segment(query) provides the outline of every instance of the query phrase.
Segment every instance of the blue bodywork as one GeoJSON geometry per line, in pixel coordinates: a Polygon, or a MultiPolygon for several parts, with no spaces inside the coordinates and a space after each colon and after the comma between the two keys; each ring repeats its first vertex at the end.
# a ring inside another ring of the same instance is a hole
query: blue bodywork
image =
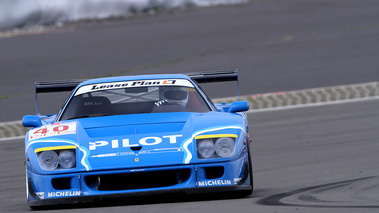
{"type": "Polygon", "coordinates": [[[187,194],[209,192],[238,191],[247,195],[251,193],[253,188],[252,168],[249,153],[249,142],[247,117],[244,111],[248,110],[247,102],[241,101],[214,105],[205,95],[194,80],[185,75],[146,75],[96,79],[83,82],[76,87],[68,100],[73,98],[80,87],[102,83],[132,81],[155,79],[184,79],[192,83],[194,88],[203,96],[210,108],[209,112],[175,112],[126,114],[96,117],[89,117],[66,120],[60,120],[69,102],[67,101],[58,114],[43,116],[24,116],[23,125],[31,128],[26,135],[25,146],[28,203],[31,207],[70,203],[90,202],[100,198],[111,197],[143,196],[153,194],[182,192],[187,194]],[[199,157],[197,149],[197,140],[209,137],[232,137],[235,142],[234,153],[230,156],[205,159],[199,157]],[[38,154],[47,150],[71,150],[76,156],[75,166],[71,168],[58,168],[48,171],[42,169],[38,161],[38,154]]]}

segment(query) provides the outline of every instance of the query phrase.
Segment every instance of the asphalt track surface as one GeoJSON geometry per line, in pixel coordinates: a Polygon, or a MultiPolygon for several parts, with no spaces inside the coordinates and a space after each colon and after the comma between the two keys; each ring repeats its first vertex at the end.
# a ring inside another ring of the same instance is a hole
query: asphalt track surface
{"type": "MultiPolygon", "coordinates": [[[[0,122],[19,120],[26,114],[35,114],[34,81],[73,79],[85,79],[110,75],[119,75],[153,73],[182,73],[213,70],[240,69],[241,94],[252,94],[293,90],[320,87],[379,81],[379,5],[377,0],[366,0],[362,1],[350,0],[339,1],[331,0],[253,0],[249,3],[242,5],[177,11],[124,20],[73,24],[57,29],[52,28],[41,34],[4,37],[0,38],[0,122]]],[[[205,86],[211,97],[227,97],[236,95],[235,87],[228,89],[215,85],[205,86]]],[[[55,95],[40,105],[40,113],[56,113],[62,100],[55,95]]]]}
{"type": "MultiPolygon", "coordinates": [[[[377,212],[379,208],[378,138],[379,118],[378,101],[361,102],[268,112],[252,113],[248,115],[251,136],[253,140],[251,148],[254,167],[255,190],[251,196],[243,198],[225,197],[164,197],[126,201],[113,203],[106,202],[80,206],[72,206],[68,209],[53,211],[52,212],[190,212],[320,212],[377,212]]],[[[28,212],[29,208],[25,202],[23,140],[14,140],[1,142],[0,148],[1,154],[0,164],[2,174],[0,178],[0,203],[2,212],[28,212]]]]}
{"type": "MultiPolygon", "coordinates": [[[[32,35],[23,35],[0,39],[0,122],[18,120],[25,114],[34,114],[34,102],[33,85],[35,81],[65,79],[89,78],[110,75],[154,73],[178,73],[239,68],[241,76],[241,94],[250,94],[283,91],[375,81],[379,81],[379,47],[379,5],[376,0],[357,1],[353,0],[338,1],[330,0],[262,0],[239,6],[194,9],[124,20],[69,25],[54,32],[32,35]]],[[[245,198],[162,198],[150,201],[134,201],[116,205],[98,204],[95,209],[89,206],[66,209],[59,212],[200,212],[321,212],[377,212],[379,208],[378,187],[378,137],[379,117],[378,101],[352,103],[249,114],[255,178],[255,191],[252,196],[245,198]]],[[[23,140],[0,142],[0,212],[29,212],[25,201],[23,140]]],[[[213,85],[206,88],[212,97],[234,96],[235,92],[213,85]]],[[[60,104],[55,96],[50,100],[40,100],[47,109],[60,104]]]]}

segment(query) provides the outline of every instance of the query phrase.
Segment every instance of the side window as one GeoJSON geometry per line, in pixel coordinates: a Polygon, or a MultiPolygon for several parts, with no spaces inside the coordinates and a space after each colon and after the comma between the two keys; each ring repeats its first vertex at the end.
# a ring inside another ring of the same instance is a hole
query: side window
{"type": "Polygon", "coordinates": [[[198,87],[199,91],[200,92],[201,92],[206,99],[210,104],[213,111],[217,111],[216,107],[215,107],[213,102],[204,91],[199,84],[195,81],[194,80],[194,84],[198,87]]]}

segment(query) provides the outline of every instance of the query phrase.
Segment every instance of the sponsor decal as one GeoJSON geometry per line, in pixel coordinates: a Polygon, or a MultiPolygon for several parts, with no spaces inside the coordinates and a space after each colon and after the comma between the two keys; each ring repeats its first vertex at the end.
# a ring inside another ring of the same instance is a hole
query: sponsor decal
{"type": "Polygon", "coordinates": [[[89,142],[89,150],[97,150],[98,148],[112,146],[110,147],[116,149],[120,147],[126,148],[124,147],[134,147],[143,145],[144,146],[150,146],[159,144],[163,142],[168,142],[171,144],[176,144],[177,140],[178,137],[182,137],[184,135],[167,135],[169,136],[157,137],[153,136],[147,137],[142,138],[138,140],[138,144],[137,142],[132,142],[127,138],[119,140],[117,139],[110,141],[101,141],[89,142]]]}
{"type": "Polygon", "coordinates": [[[55,136],[59,135],[74,134],[76,133],[76,122],[65,123],[63,124],[59,122],[60,123],[57,123],[40,127],[41,128],[32,129],[29,133],[28,139],[31,140],[47,137],[55,136]]]}
{"type": "Polygon", "coordinates": [[[234,178],[234,184],[237,185],[242,178],[234,178]]]}
{"type": "Polygon", "coordinates": [[[155,80],[141,80],[131,81],[119,82],[105,83],[86,85],[79,88],[75,94],[75,96],[89,92],[112,89],[127,88],[137,87],[156,86],[179,86],[194,87],[190,81],[183,79],[157,79],[155,80]]]}
{"type": "Polygon", "coordinates": [[[206,181],[199,181],[198,184],[199,187],[208,186],[219,186],[232,185],[232,181],[230,180],[208,180],[206,181]]]}
{"type": "Polygon", "coordinates": [[[154,104],[158,107],[164,104],[167,104],[169,102],[166,100],[160,100],[154,103],[154,104]]]}
{"type": "Polygon", "coordinates": [[[55,192],[48,192],[48,198],[63,197],[68,197],[79,196],[81,195],[81,191],[59,191],[55,192]]]}
{"type": "Polygon", "coordinates": [[[37,197],[40,199],[44,199],[44,192],[36,192],[37,197]]]}
{"type": "Polygon", "coordinates": [[[147,170],[145,169],[132,169],[134,170],[130,170],[130,172],[142,172],[147,170]]]}
{"type": "Polygon", "coordinates": [[[177,147],[173,148],[157,149],[156,149],[140,151],[138,153],[132,152],[124,152],[112,153],[100,154],[89,156],[93,158],[98,157],[110,157],[123,156],[134,155],[151,154],[161,153],[176,152],[183,152],[183,149],[179,147],[177,147]]]}

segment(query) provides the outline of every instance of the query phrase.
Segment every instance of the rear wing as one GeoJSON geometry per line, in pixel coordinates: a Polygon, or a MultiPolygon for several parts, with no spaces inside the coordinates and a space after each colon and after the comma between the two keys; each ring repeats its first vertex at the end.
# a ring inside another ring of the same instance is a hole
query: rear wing
{"type": "MultiPolygon", "coordinates": [[[[238,74],[238,70],[231,70],[227,71],[213,71],[193,73],[189,73],[185,74],[198,83],[209,83],[229,81],[237,81],[238,98],[239,100],[239,89],[238,74]]],[[[70,91],[74,90],[77,86],[85,80],[63,80],[59,81],[51,81],[35,82],[36,108],[36,112],[38,116],[38,103],[37,94],[40,93],[63,92],[70,91]]]]}
{"type": "Polygon", "coordinates": [[[36,82],[35,84],[35,88],[36,108],[36,115],[39,115],[38,106],[38,99],[37,94],[40,93],[62,92],[66,92],[71,91],[77,87],[83,80],[64,80],[62,81],[52,81],[36,82]]]}
{"type": "Polygon", "coordinates": [[[213,71],[207,72],[191,73],[185,74],[194,80],[198,83],[211,83],[215,82],[232,81],[238,81],[238,70],[232,70],[228,71],[213,71]]]}
{"type": "Polygon", "coordinates": [[[35,87],[36,93],[41,93],[58,92],[71,91],[77,87],[80,83],[84,81],[85,80],[64,80],[62,81],[53,81],[37,82],[35,83],[35,87]]]}
{"type": "Polygon", "coordinates": [[[237,88],[238,96],[238,100],[240,100],[239,84],[238,73],[238,69],[234,70],[220,71],[214,71],[195,73],[189,73],[187,74],[190,78],[194,80],[198,83],[211,83],[218,82],[233,81],[237,81],[237,88]]]}
{"type": "MultiPolygon", "coordinates": [[[[238,81],[238,70],[232,70],[228,71],[214,71],[194,73],[185,74],[198,83],[208,83],[228,81],[238,81]]],[[[60,81],[53,81],[35,82],[35,89],[36,93],[43,93],[58,92],[71,91],[77,87],[81,83],[86,80],[64,80],[60,81]]]]}

